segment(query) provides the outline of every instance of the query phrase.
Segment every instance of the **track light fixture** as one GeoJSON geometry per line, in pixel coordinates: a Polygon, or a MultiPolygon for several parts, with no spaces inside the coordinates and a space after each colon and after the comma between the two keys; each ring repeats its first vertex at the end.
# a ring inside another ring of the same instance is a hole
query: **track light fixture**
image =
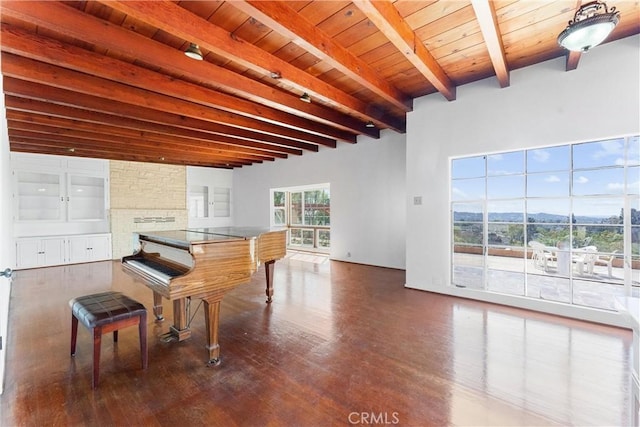
{"type": "Polygon", "coordinates": [[[311,98],[307,92],[305,92],[301,95],[300,100],[307,103],[311,103],[311,98]]]}
{"type": "Polygon", "coordinates": [[[190,43],[189,47],[185,50],[185,55],[193,59],[198,60],[203,60],[203,56],[201,51],[198,45],[194,43],[190,43]]]}
{"type": "Polygon", "coordinates": [[[567,28],[560,33],[557,40],[559,45],[571,51],[585,52],[603,42],[613,30],[619,21],[620,15],[614,6],[609,10],[604,2],[596,1],[584,4],[575,13],[573,21],[569,21],[567,28]]]}

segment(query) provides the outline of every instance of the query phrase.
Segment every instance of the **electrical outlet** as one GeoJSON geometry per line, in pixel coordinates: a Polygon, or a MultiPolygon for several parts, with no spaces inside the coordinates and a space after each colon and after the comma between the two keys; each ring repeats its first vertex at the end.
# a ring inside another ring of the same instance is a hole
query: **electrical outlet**
{"type": "Polygon", "coordinates": [[[413,204],[416,205],[422,205],[422,197],[420,196],[414,196],[413,200],[413,204]]]}

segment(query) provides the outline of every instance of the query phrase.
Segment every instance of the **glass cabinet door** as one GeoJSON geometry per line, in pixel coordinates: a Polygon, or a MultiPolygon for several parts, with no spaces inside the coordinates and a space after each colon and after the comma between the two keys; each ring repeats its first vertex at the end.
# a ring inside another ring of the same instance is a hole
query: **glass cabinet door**
{"type": "Polygon", "coordinates": [[[25,171],[17,171],[16,176],[17,183],[16,206],[17,212],[16,216],[18,221],[51,220],[62,220],[63,212],[64,198],[62,194],[62,175],[54,173],[48,173],[25,171]]]}
{"type": "Polygon", "coordinates": [[[209,218],[209,187],[200,185],[189,185],[187,197],[189,218],[209,218]]]}
{"type": "Polygon", "coordinates": [[[105,178],[101,177],[81,175],[69,175],[68,191],[67,196],[69,221],[86,220],[101,220],[105,218],[105,192],[106,182],[105,178]]]}
{"type": "Polygon", "coordinates": [[[230,217],[231,213],[230,200],[230,189],[221,187],[214,187],[214,217],[230,217]]]}

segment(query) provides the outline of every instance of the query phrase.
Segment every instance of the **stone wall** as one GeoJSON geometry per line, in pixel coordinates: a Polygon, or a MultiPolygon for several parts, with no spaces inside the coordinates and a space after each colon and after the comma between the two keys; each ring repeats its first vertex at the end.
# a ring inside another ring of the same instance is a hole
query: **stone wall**
{"type": "Polygon", "coordinates": [[[186,166],[179,166],[149,163],[118,161],[110,161],[110,215],[113,251],[113,258],[118,259],[126,255],[130,255],[135,249],[134,244],[133,233],[139,231],[183,229],[187,227],[188,221],[188,215],[186,207],[186,166]]]}

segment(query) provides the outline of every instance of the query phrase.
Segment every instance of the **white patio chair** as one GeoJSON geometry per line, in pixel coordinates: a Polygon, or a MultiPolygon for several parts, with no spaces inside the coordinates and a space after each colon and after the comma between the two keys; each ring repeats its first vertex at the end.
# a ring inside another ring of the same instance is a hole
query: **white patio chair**
{"type": "Polygon", "coordinates": [[[557,261],[556,255],[552,252],[543,244],[537,241],[530,241],[529,245],[533,250],[532,259],[534,263],[534,267],[542,269],[546,272],[551,267],[551,263],[557,261]]]}
{"type": "Polygon", "coordinates": [[[594,246],[586,246],[588,247],[580,248],[575,250],[572,259],[576,266],[576,272],[581,275],[585,275],[585,268],[588,275],[593,275],[593,272],[596,261],[598,259],[597,248],[594,246]]]}
{"type": "Polygon", "coordinates": [[[595,262],[595,265],[602,266],[606,266],[608,271],[608,277],[613,277],[612,270],[612,265],[613,261],[616,257],[616,255],[620,252],[616,250],[609,255],[602,255],[598,256],[595,262]]]}

